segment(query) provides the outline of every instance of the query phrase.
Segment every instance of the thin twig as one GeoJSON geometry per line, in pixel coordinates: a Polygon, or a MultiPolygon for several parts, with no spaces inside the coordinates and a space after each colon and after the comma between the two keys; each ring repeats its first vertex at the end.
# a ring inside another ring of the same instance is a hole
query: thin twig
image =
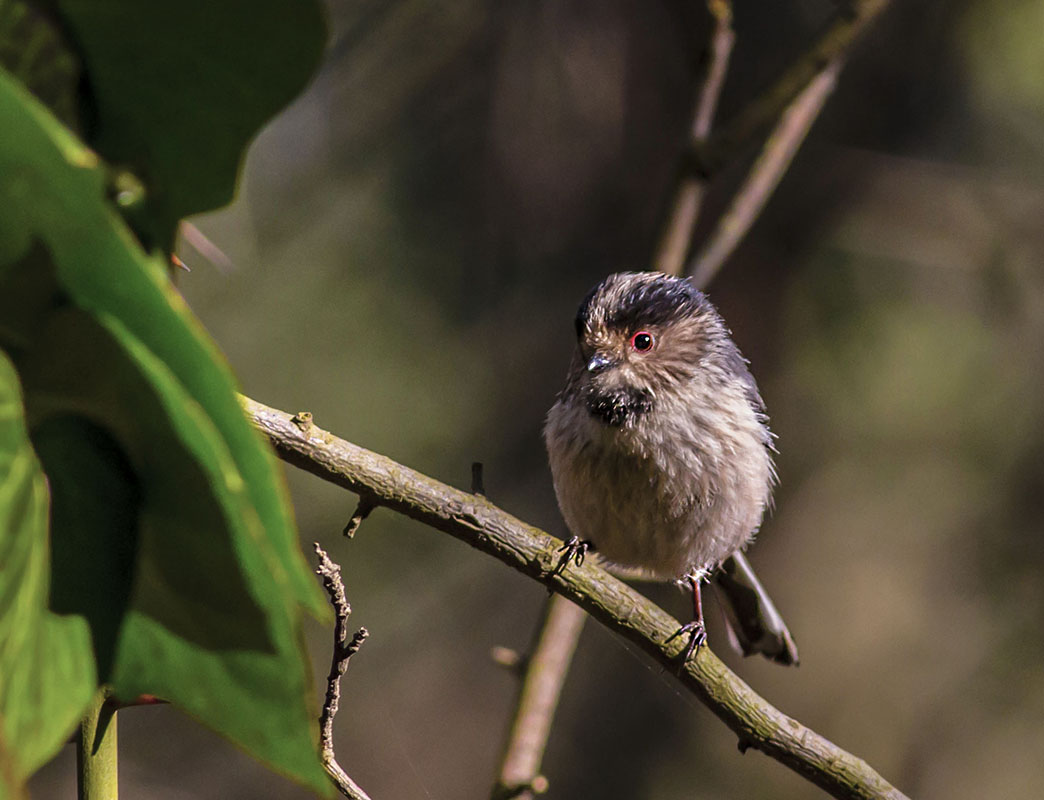
{"type": "Polygon", "coordinates": [[[738,191],[734,195],[727,210],[717,222],[712,232],[692,261],[688,270],[697,286],[706,286],[713,278],[749,231],[785,172],[836,85],[844,61],[839,57],[826,66],[784,112],[738,191]]]}
{"type": "Polygon", "coordinates": [[[694,160],[700,171],[713,172],[722,164],[744,151],[771,129],[783,112],[825,67],[845,55],[853,43],[868,27],[869,23],[888,5],[889,0],[846,0],[834,19],[811,47],[804,51],[773,85],[751,103],[732,120],[709,137],[705,146],[699,149],[694,160]]]}
{"type": "Polygon", "coordinates": [[[743,748],[752,747],[777,760],[837,798],[886,798],[900,800],[905,796],[861,760],[779,711],[738,678],[706,647],[679,672],[677,660],[686,643],[668,640],[680,625],[669,614],[589,560],[582,566],[555,573],[560,541],[506,513],[482,497],[463,492],[311,425],[307,434],[292,422],[291,415],[242,397],[244,409],[257,428],[268,437],[282,460],[358,494],[369,494],[374,502],[449,534],[498,559],[575,602],[605,626],[623,636],[672,673],[737,735],[743,748]]]}
{"type": "Polygon", "coordinates": [[[547,789],[547,781],[540,773],[541,762],[564,681],[586,616],[584,611],[562,596],[554,593],[547,601],[544,619],[538,629],[537,639],[530,653],[498,779],[492,794],[493,800],[511,799],[530,800],[547,789]]]}
{"type": "MultiPolygon", "coordinates": [[[[707,6],[714,19],[714,29],[709,43],[706,68],[697,93],[691,129],[691,148],[699,149],[707,141],[727,71],[734,40],[731,0],[707,0],[707,6]]],[[[670,274],[681,274],[700,212],[707,185],[706,176],[685,169],[676,188],[668,217],[656,250],[654,265],[657,270],[670,274]]]]}
{"type": "Polygon", "coordinates": [[[234,267],[232,262],[226,254],[208,237],[193,224],[182,221],[179,226],[178,232],[182,239],[190,245],[221,272],[226,273],[233,271],[234,267]]]}
{"type": "Polygon", "coordinates": [[[347,642],[347,621],[351,611],[341,577],[340,566],[331,560],[319,544],[315,543],[314,548],[319,560],[316,572],[321,578],[335,612],[334,644],[325,698],[320,718],[320,753],[323,765],[334,784],[341,794],[351,800],[369,800],[368,795],[348,776],[336,759],[333,740],[333,722],[339,706],[340,694],[340,681],[348,666],[350,658],[356,653],[369,634],[363,627],[347,642]]]}

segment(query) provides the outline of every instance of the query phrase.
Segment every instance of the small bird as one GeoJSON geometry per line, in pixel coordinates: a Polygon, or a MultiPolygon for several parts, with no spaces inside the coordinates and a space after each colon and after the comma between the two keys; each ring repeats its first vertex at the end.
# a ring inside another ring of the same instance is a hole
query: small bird
{"type": "Polygon", "coordinates": [[[673,581],[692,587],[694,618],[674,635],[689,635],[683,663],[706,641],[700,583],[736,553],[717,581],[725,596],[730,633],[746,654],[756,650],[781,663],[796,663],[797,654],[792,637],[740,552],[759,528],[776,480],[773,439],[758,388],[724,321],[705,295],[688,280],[653,272],[627,272],[610,275],[590,291],[579,307],[575,321],[577,346],[564,387],[548,415],[544,433],[557,500],[571,535],[559,568],[572,558],[581,563],[588,546],[624,574],[673,581]]]}

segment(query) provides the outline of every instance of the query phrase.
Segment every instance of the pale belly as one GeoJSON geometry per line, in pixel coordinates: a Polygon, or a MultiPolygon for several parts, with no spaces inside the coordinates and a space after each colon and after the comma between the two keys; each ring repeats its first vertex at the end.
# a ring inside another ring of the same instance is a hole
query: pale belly
{"type": "MultiPolygon", "coordinates": [[[[549,460],[560,507],[571,534],[590,541],[603,559],[653,577],[671,580],[699,570],[715,567],[750,540],[760,521],[767,498],[768,476],[730,469],[731,460],[721,459],[707,464],[705,453],[683,451],[684,443],[676,441],[648,450],[648,456],[624,452],[610,436],[579,414],[549,420],[548,437],[559,436],[557,447],[549,446],[549,460]]],[[[753,442],[761,452],[763,445],[753,442]]],[[[765,456],[766,470],[771,469],[765,456]]]]}

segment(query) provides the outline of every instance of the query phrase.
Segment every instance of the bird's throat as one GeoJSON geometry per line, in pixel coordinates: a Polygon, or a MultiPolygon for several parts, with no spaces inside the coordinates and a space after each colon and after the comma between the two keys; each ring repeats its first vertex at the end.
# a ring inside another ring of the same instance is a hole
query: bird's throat
{"type": "Polygon", "coordinates": [[[650,412],[654,406],[650,393],[644,390],[629,387],[605,392],[593,392],[587,396],[585,403],[588,412],[601,422],[611,427],[621,427],[650,412]]]}

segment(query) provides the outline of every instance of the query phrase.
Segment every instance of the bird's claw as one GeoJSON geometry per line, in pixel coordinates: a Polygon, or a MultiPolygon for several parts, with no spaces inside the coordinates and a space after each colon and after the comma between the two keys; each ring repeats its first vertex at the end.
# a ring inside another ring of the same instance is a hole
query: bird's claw
{"type": "Polygon", "coordinates": [[[688,642],[680,662],[682,667],[693,657],[698,653],[700,648],[705,645],[707,640],[706,633],[702,620],[693,620],[681,626],[681,627],[667,639],[667,643],[683,635],[688,635],[688,642]]]}
{"type": "Polygon", "coordinates": [[[571,560],[579,567],[584,563],[585,557],[589,549],[593,549],[590,540],[582,540],[577,536],[574,535],[561,547],[556,551],[563,554],[555,567],[552,571],[551,575],[560,575],[571,560]]]}

